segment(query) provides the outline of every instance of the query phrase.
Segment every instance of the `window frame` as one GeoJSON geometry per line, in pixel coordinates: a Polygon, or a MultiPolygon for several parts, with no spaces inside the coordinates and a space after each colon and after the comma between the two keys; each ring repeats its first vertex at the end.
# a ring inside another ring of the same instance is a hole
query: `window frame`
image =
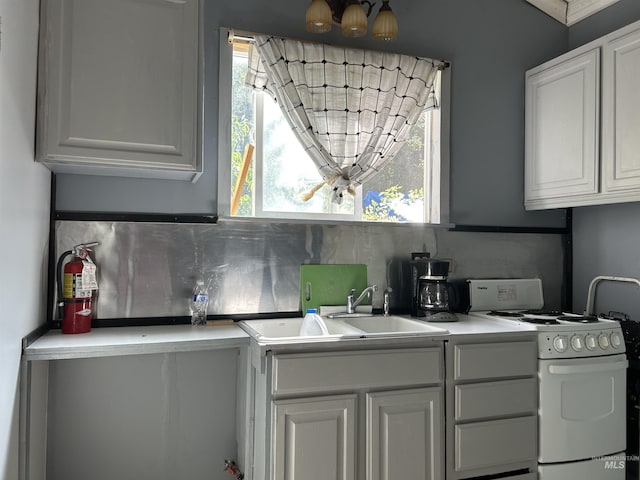
{"type": "MultiPolygon", "coordinates": [[[[440,77],[440,149],[439,182],[433,182],[433,169],[425,174],[424,192],[430,191],[430,195],[425,195],[424,204],[424,218],[431,219],[439,215],[439,221],[402,222],[367,221],[355,217],[362,211],[361,202],[362,193],[360,187],[354,215],[344,215],[340,218],[333,214],[274,212],[267,212],[268,216],[239,217],[230,215],[231,193],[231,162],[222,160],[231,158],[231,126],[232,97],[230,93],[232,86],[233,45],[228,41],[230,32],[240,35],[252,36],[251,33],[225,27],[221,27],[219,41],[218,86],[218,153],[217,208],[219,218],[227,220],[237,220],[254,222],[277,221],[316,223],[361,223],[365,224],[449,226],[450,198],[450,102],[451,64],[443,70],[440,77]]],[[[256,165],[260,154],[256,151],[256,165]]],[[[260,213],[265,213],[260,207],[260,213]]]]}

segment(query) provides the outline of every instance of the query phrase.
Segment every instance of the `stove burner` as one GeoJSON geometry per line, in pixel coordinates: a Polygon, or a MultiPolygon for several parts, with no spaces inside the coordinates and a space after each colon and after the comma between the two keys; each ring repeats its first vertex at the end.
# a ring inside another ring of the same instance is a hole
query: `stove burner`
{"type": "Polygon", "coordinates": [[[559,310],[527,310],[522,312],[523,313],[527,315],[535,315],[544,316],[557,317],[563,315],[563,312],[559,310]]]}
{"type": "Polygon", "coordinates": [[[529,317],[523,317],[521,320],[527,323],[535,324],[540,325],[555,325],[560,324],[555,318],[551,318],[529,317]]]}
{"type": "Polygon", "coordinates": [[[493,310],[488,313],[488,315],[504,317],[510,317],[517,318],[522,317],[525,315],[523,313],[510,311],[503,311],[493,310]]]}
{"type": "Polygon", "coordinates": [[[598,323],[599,321],[597,317],[588,315],[589,316],[574,316],[562,315],[558,317],[558,320],[577,323],[598,323]]]}

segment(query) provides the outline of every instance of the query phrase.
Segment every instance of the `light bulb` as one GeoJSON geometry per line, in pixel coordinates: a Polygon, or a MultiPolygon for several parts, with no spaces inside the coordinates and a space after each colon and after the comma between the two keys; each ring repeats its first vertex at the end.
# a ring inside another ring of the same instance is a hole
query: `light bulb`
{"type": "Polygon", "coordinates": [[[372,36],[376,39],[387,41],[397,39],[398,25],[396,17],[392,11],[388,4],[388,0],[383,0],[383,4],[380,9],[374,21],[372,29],[372,36]]]}
{"type": "Polygon", "coordinates": [[[306,27],[307,31],[317,33],[322,33],[330,31],[332,27],[332,13],[329,6],[325,0],[312,0],[312,1],[307,10],[306,15],[306,27]]]}
{"type": "Polygon", "coordinates": [[[367,31],[367,16],[362,6],[356,1],[351,1],[344,12],[341,21],[342,31],[345,36],[352,37],[360,37],[365,35],[367,31]]]}

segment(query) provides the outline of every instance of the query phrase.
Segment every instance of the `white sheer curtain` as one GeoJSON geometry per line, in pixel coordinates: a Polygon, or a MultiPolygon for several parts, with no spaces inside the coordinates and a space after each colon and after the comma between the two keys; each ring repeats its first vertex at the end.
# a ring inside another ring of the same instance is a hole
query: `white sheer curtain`
{"type": "MultiPolygon", "coordinates": [[[[386,161],[390,160],[399,151],[422,111],[428,108],[437,108],[434,83],[437,71],[444,63],[429,59],[404,55],[338,47],[269,36],[257,35],[249,53],[249,69],[246,82],[255,88],[267,91],[275,98],[295,134],[314,162],[325,182],[332,187],[332,201],[340,204],[345,191],[353,192],[353,188],[377,173],[386,161]]],[[[311,195],[322,185],[312,188],[311,195]]]]}

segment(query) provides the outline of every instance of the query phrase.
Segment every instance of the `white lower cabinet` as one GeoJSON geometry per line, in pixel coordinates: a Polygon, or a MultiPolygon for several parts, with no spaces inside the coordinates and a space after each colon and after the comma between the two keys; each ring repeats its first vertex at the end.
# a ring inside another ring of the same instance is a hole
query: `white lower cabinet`
{"type": "Polygon", "coordinates": [[[452,480],[487,478],[530,480],[537,478],[537,417],[538,401],[537,378],[537,339],[535,333],[451,338],[443,342],[418,347],[327,351],[261,352],[254,348],[243,387],[247,400],[240,431],[239,456],[246,480],[452,480]]]}
{"type": "Polygon", "coordinates": [[[501,338],[491,337],[481,340],[450,340],[446,347],[446,387],[447,403],[446,420],[447,450],[447,480],[468,479],[488,476],[492,478],[529,480],[536,477],[538,451],[537,438],[537,412],[538,404],[537,381],[537,338],[528,334],[501,338]]]}
{"type": "Polygon", "coordinates": [[[366,394],[367,404],[367,459],[366,478],[372,480],[418,479],[421,480],[441,478],[442,464],[439,460],[443,456],[442,427],[443,418],[442,391],[440,387],[421,389],[370,393],[366,394]]]}
{"type": "Polygon", "coordinates": [[[244,453],[244,471],[246,480],[390,480],[404,478],[415,480],[440,480],[444,478],[444,447],[443,350],[441,344],[426,347],[328,352],[267,354],[254,360],[249,370],[249,396],[254,402],[244,429],[246,437],[239,447],[244,453]]]}
{"type": "Polygon", "coordinates": [[[322,480],[326,479],[347,480],[355,480],[356,415],[357,395],[345,395],[334,397],[313,397],[304,399],[282,400],[274,401],[274,434],[273,445],[274,479],[295,479],[322,480]]]}

